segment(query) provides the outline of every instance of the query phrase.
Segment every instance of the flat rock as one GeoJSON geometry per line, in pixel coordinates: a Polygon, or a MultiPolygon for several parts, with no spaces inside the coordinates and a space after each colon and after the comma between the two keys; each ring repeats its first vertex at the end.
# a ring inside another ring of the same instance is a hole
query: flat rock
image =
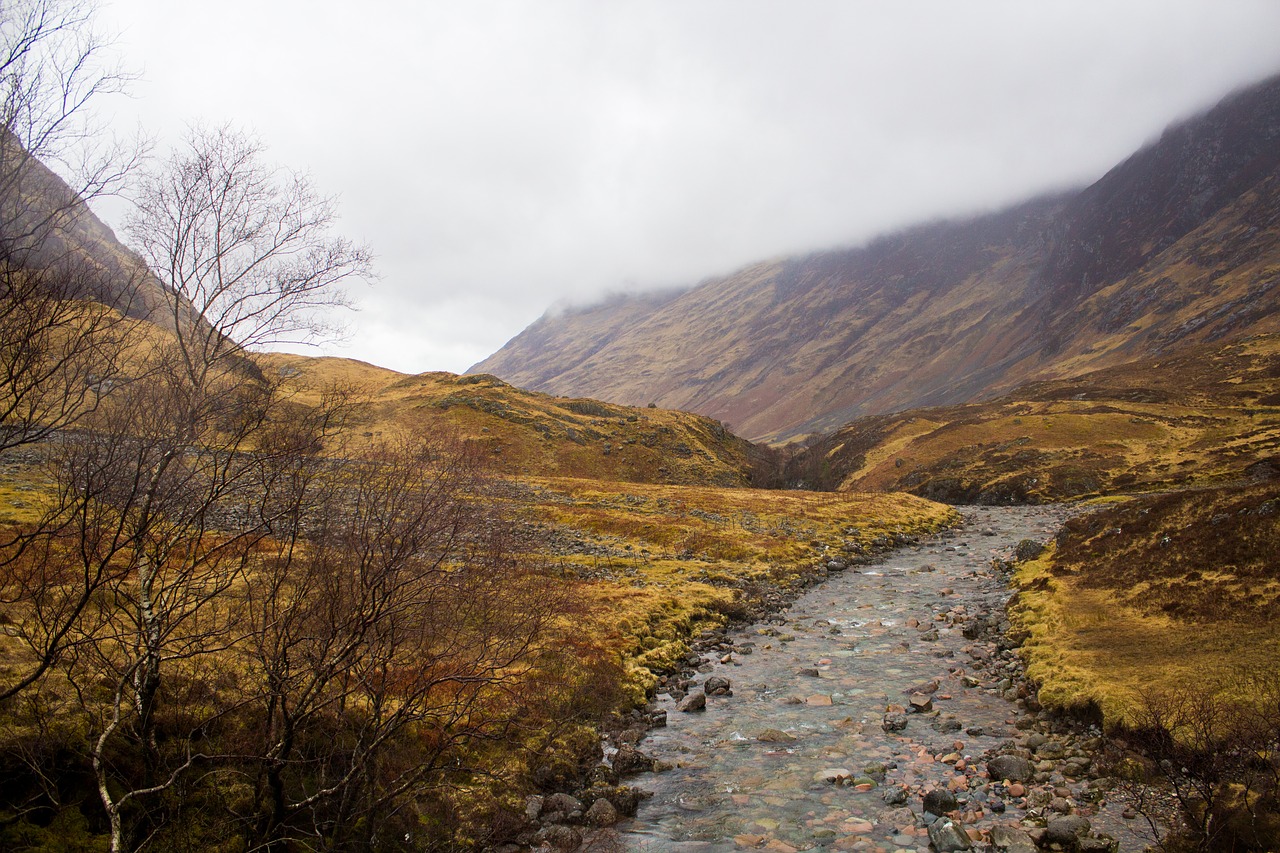
{"type": "Polygon", "coordinates": [[[766,729],[756,736],[757,741],[767,743],[792,743],[796,741],[796,737],[786,732],[776,729],[766,729]]]}

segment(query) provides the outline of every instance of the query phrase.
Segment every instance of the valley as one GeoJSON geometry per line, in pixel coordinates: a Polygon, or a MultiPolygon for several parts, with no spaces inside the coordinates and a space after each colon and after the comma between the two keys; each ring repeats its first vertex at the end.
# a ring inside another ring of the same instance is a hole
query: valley
{"type": "Polygon", "coordinates": [[[878,853],[997,851],[1275,850],[1280,838],[1280,131],[1280,77],[1268,78],[1177,124],[1087,186],[838,248],[764,260],[694,285],[549,312],[468,372],[402,373],[352,359],[288,354],[280,346],[324,341],[348,284],[374,277],[372,250],[335,233],[336,207],[300,173],[266,162],[260,141],[231,127],[195,127],[167,157],[123,164],[74,189],[41,160],[65,115],[28,108],[49,96],[6,107],[47,134],[0,131],[0,849],[38,851],[309,851],[832,850],[878,853]],[[86,204],[128,175],[134,197],[126,248],[86,204]]]}

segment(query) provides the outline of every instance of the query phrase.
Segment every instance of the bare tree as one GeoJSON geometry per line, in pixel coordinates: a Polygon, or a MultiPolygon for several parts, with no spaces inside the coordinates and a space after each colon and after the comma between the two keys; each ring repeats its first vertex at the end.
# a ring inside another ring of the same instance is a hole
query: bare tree
{"type": "Polygon", "coordinates": [[[111,40],[102,33],[95,20],[96,4],[90,0],[13,0],[0,6],[0,239],[8,252],[28,255],[43,246],[52,234],[70,228],[84,211],[83,202],[115,189],[136,163],[141,147],[136,143],[120,143],[93,112],[93,104],[104,96],[122,92],[133,78],[112,55],[111,40]],[[47,167],[54,167],[68,183],[54,177],[47,167]]]}

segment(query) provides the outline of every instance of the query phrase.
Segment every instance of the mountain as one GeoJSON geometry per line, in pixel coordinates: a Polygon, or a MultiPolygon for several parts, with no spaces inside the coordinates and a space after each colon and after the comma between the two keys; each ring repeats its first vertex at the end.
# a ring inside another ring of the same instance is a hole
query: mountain
{"type": "Polygon", "coordinates": [[[856,417],[994,397],[1030,380],[1062,378],[1245,334],[1280,332],[1280,76],[1226,98],[1210,112],[1171,128],[1086,189],[1032,201],[967,221],[932,222],[852,248],[757,264],[663,297],[617,297],[602,305],[547,314],[473,369],[534,390],[701,412],[730,424],[740,435],[776,443],[836,428],[856,417]]]}
{"type": "Polygon", "coordinates": [[[149,320],[167,328],[173,328],[175,312],[161,282],[149,271],[143,259],[119,242],[111,228],[101,221],[65,181],[35,157],[23,150],[10,136],[0,142],[0,263],[45,272],[51,285],[64,295],[95,300],[130,317],[149,320]]]}

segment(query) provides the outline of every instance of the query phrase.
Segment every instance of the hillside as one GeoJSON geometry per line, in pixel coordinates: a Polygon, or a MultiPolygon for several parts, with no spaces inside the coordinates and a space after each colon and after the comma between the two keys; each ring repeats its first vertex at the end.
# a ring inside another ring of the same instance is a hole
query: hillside
{"type": "Polygon", "coordinates": [[[1068,379],[1031,383],[995,400],[958,406],[926,408],[859,419],[813,443],[789,462],[787,479],[813,487],[847,490],[903,490],[940,500],[962,503],[1003,503],[1070,499],[1122,492],[1164,489],[1280,474],[1280,336],[1257,336],[1234,344],[1202,345],[1161,360],[1145,360],[1068,379]]]}
{"type": "Polygon", "coordinates": [[[441,371],[410,376],[353,360],[264,353],[253,356],[265,375],[281,378],[298,403],[313,404],[325,390],[338,386],[352,392],[354,404],[345,439],[358,444],[404,432],[452,431],[479,450],[499,474],[580,477],[613,481],[722,486],[749,486],[760,452],[710,418],[683,412],[625,407],[584,399],[559,398],[521,390],[487,375],[459,376],[441,371]]]}
{"type": "Polygon", "coordinates": [[[836,428],[856,417],[991,397],[1034,379],[1062,378],[1231,337],[1279,331],[1280,219],[1280,78],[1274,78],[1228,98],[1206,114],[1172,128],[1083,191],[1033,201],[970,221],[931,223],[854,248],[761,263],[672,296],[615,298],[608,304],[546,315],[473,369],[543,392],[698,411],[730,424],[741,436],[777,442],[836,428]]]}

